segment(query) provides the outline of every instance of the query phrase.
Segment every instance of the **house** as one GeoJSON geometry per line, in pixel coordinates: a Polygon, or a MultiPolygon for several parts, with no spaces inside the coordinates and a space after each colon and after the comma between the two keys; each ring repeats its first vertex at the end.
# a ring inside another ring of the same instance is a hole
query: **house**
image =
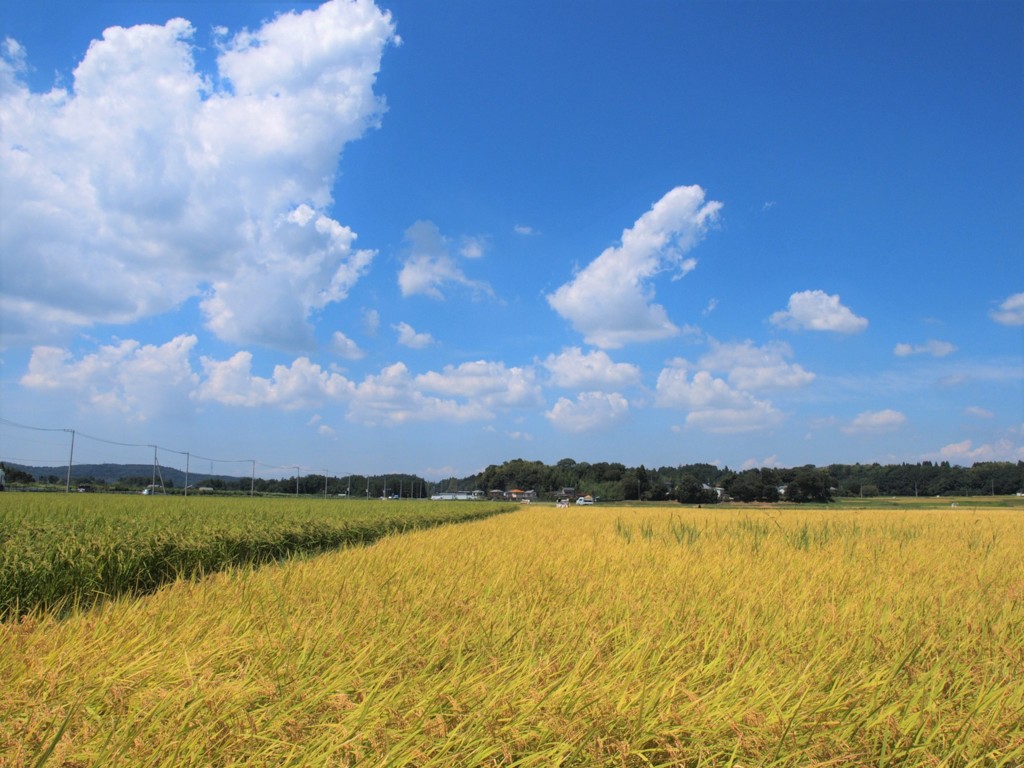
{"type": "Polygon", "coordinates": [[[727,496],[723,487],[713,487],[706,483],[702,483],[702,490],[706,493],[714,493],[718,501],[726,500],[727,496]]]}

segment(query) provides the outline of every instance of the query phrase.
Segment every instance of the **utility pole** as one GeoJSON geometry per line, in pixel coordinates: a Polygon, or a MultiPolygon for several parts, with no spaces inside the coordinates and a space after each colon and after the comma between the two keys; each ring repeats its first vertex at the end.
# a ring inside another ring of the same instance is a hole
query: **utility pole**
{"type": "Polygon", "coordinates": [[[66,484],[66,493],[70,493],[70,484],[73,460],[75,434],[75,430],[71,429],[72,430],[65,430],[71,432],[71,444],[67,475],[66,484]]]}

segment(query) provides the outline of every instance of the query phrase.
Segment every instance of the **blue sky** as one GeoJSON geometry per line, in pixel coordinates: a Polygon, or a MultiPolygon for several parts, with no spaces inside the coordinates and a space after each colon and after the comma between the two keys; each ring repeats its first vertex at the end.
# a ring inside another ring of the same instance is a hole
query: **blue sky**
{"type": "Polygon", "coordinates": [[[219,3],[5,3],[0,88],[0,459],[36,465],[65,463],[74,428],[76,462],[151,461],[154,444],[167,465],[202,456],[203,468],[246,475],[249,466],[206,459],[256,460],[258,474],[414,472],[432,479],[467,474],[514,457],[666,466],[700,461],[739,467],[868,462],[1024,460],[1024,2],[667,2],[219,3]]]}

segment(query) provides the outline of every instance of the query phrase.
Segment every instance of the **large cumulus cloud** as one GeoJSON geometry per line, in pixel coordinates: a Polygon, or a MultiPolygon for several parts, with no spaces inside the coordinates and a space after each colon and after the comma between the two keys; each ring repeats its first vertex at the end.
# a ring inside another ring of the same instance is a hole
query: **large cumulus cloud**
{"type": "Polygon", "coordinates": [[[24,84],[25,52],[15,41],[6,41],[0,61],[0,188],[4,189],[0,243],[4,256],[0,304],[7,341],[39,341],[70,326],[128,322],[172,309],[191,297],[200,297],[205,324],[223,339],[295,347],[311,343],[310,314],[344,295],[369,265],[373,252],[354,248],[355,234],[330,216],[331,190],[342,148],[379,122],[384,103],[372,91],[385,47],[396,39],[391,17],[366,0],[330,2],[310,11],[282,14],[255,30],[220,39],[217,77],[197,71],[192,46],[195,29],[180,17],[159,25],[108,28],[90,47],[74,71],[71,87],[35,94],[24,84]]]}

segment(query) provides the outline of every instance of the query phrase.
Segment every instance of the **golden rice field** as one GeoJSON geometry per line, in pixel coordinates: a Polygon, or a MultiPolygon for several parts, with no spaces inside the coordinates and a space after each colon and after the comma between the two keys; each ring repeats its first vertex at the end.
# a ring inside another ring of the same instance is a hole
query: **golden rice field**
{"type": "Polygon", "coordinates": [[[39,614],[0,626],[0,765],[143,766],[1022,766],[1024,757],[1024,510],[946,507],[891,510],[716,509],[530,506],[485,520],[386,537],[374,544],[258,568],[236,568],[196,581],[179,581],[142,598],[120,598],[60,621],[39,614]]]}

